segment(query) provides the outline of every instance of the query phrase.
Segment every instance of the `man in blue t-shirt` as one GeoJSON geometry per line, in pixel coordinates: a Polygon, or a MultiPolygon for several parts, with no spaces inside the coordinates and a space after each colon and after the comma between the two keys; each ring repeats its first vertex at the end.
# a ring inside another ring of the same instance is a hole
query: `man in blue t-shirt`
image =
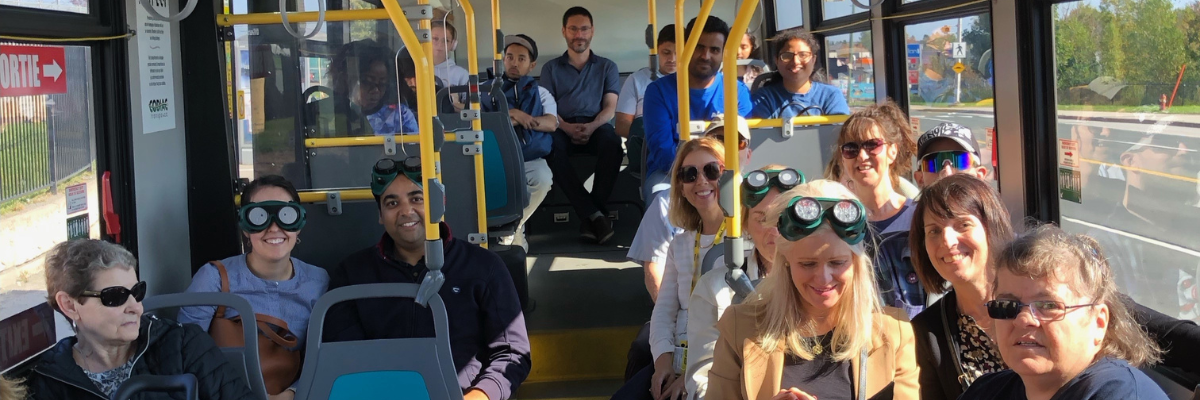
{"type": "MultiPolygon", "coordinates": [[[[679,140],[678,122],[678,72],[652,82],[646,89],[643,112],[647,151],[647,176],[643,189],[644,199],[649,203],[653,194],[669,187],[670,167],[674,160],[679,140]]],[[[710,16],[705,24],[697,46],[691,57],[688,70],[689,84],[690,115],[692,120],[711,120],[715,114],[723,114],[724,102],[723,76],[720,72],[724,45],[729,32],[729,26],[719,18],[710,16]]],[[[738,115],[748,116],[752,107],[748,87],[738,82],[739,102],[738,115]]],[[[685,28],[685,36],[690,36],[695,22],[694,18],[685,28]]]]}
{"type": "Polygon", "coordinates": [[[772,81],[755,92],[753,98],[754,105],[752,115],[756,118],[781,118],[799,115],[818,115],[851,114],[847,102],[839,88],[831,85],[812,81],[812,76],[820,49],[820,43],[806,30],[798,28],[782,31],[773,38],[776,48],[774,55],[777,62],[777,74],[772,81]]]}

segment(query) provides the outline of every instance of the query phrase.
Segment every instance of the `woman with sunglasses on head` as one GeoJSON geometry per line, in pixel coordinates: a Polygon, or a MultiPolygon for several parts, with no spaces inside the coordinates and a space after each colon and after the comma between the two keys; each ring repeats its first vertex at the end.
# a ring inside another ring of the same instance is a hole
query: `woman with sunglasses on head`
{"type": "MultiPolygon", "coordinates": [[[[758,282],[770,273],[775,254],[775,245],[779,235],[774,225],[767,220],[766,215],[771,202],[781,194],[805,182],[803,174],[796,170],[779,164],[771,164],[758,170],[747,173],[741,186],[743,206],[742,219],[745,235],[746,256],[743,263],[743,270],[748,283],[758,282]]],[[[736,292],[727,281],[727,270],[722,257],[710,271],[704,272],[689,300],[687,329],[689,341],[686,390],[695,399],[706,398],[708,372],[712,364],[713,348],[719,338],[716,323],[727,308],[734,303],[735,297],[748,295],[736,292]]]]}
{"type": "MultiPolygon", "coordinates": [[[[187,292],[232,292],[248,300],[256,313],[257,322],[266,322],[286,339],[289,346],[294,339],[296,347],[286,349],[297,353],[304,343],[312,309],[318,299],[327,289],[329,278],[327,271],[290,256],[298,240],[298,236],[305,223],[305,213],[296,190],[290,182],[279,176],[270,175],[254,180],[243,190],[239,215],[243,238],[249,252],[206,264],[197,271],[187,292]]],[[[203,306],[180,308],[179,322],[196,324],[206,331],[216,333],[212,326],[214,319],[231,319],[237,317],[236,311],[222,307],[203,306]]],[[[295,393],[290,386],[298,379],[299,365],[295,365],[286,375],[297,374],[289,380],[268,378],[267,389],[273,399],[290,399],[295,393]]],[[[264,371],[264,377],[272,376],[272,371],[264,371]]]]}
{"type": "MultiPolygon", "coordinates": [[[[117,245],[97,240],[81,239],[61,243],[52,248],[44,260],[49,306],[69,320],[76,335],[60,340],[56,346],[39,356],[26,383],[29,399],[109,399],[118,387],[133,375],[168,375],[191,374],[197,378],[199,398],[203,400],[240,400],[254,397],[244,376],[226,358],[210,337],[198,328],[143,314],[142,301],[146,294],[146,283],[138,280],[136,260],[128,251],[117,245]]],[[[167,393],[145,395],[142,399],[171,399],[167,393]]]]}
{"type": "Polygon", "coordinates": [[[719,194],[718,179],[724,171],[725,145],[710,136],[685,142],[681,145],[672,167],[669,216],[672,224],[684,230],[671,239],[666,257],[660,291],[654,306],[649,326],[649,342],[654,363],[633,376],[613,398],[618,399],[646,399],[663,400],[684,398],[685,379],[681,376],[683,372],[687,339],[688,301],[699,278],[699,263],[707,252],[723,241],[725,230],[725,217],[718,204],[719,194]]]}
{"type": "Polygon", "coordinates": [[[969,399],[1117,399],[1166,400],[1167,396],[1158,385],[1136,367],[1157,363],[1162,351],[1134,318],[1119,293],[1112,272],[1098,243],[1090,237],[1067,233],[1051,225],[1041,225],[1000,248],[994,259],[994,278],[990,285],[994,299],[986,303],[986,312],[995,320],[994,335],[1000,354],[1012,369],[988,374],[977,380],[961,397],[969,399]]]}
{"type": "Polygon", "coordinates": [[[766,400],[864,399],[879,396],[898,399],[918,399],[918,371],[913,351],[912,330],[902,310],[880,307],[870,259],[865,253],[866,220],[865,209],[849,190],[834,181],[816,180],[782,194],[770,205],[767,220],[777,221],[779,234],[773,272],[758,287],[759,298],[727,309],[717,325],[720,334],[708,380],[708,397],[721,399],[766,400]]]}

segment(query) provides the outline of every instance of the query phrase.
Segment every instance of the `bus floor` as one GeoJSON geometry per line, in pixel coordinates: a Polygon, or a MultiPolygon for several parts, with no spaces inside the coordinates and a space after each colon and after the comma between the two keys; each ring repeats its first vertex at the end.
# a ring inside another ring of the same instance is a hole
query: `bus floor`
{"type": "MultiPolygon", "coordinates": [[[[626,259],[627,247],[618,245],[603,245],[585,244],[560,232],[545,232],[529,236],[531,250],[527,263],[531,306],[525,315],[531,343],[532,359],[532,372],[515,395],[516,399],[608,399],[622,385],[628,350],[639,329],[649,318],[653,305],[644,287],[642,267],[626,259]]],[[[619,244],[628,240],[613,240],[619,244]]]]}

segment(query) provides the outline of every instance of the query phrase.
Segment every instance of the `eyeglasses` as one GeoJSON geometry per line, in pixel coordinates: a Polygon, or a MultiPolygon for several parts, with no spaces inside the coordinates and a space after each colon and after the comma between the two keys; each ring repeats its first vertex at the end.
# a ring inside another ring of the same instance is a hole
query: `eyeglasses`
{"type": "Polygon", "coordinates": [[[129,296],[133,296],[134,300],[140,303],[145,298],[147,286],[146,281],[141,281],[129,288],[121,286],[117,286],[105,288],[99,291],[83,291],[81,297],[90,297],[99,298],[102,304],[107,307],[118,307],[124,305],[127,301],[129,296]]]}
{"type": "Polygon", "coordinates": [[[865,150],[868,154],[873,155],[879,154],[882,150],[884,145],[886,144],[883,139],[871,139],[860,142],[847,142],[841,146],[842,158],[849,159],[857,158],[860,153],[860,149],[865,150]]]}
{"type": "Polygon", "coordinates": [[[957,170],[965,170],[971,168],[971,162],[970,153],[965,151],[942,151],[928,154],[922,158],[920,164],[922,169],[927,172],[936,173],[946,166],[952,167],[957,170]]]}
{"type": "MultiPolygon", "coordinates": [[[[700,173],[700,168],[693,166],[684,166],[678,172],[680,183],[693,183],[698,180],[700,173]]],[[[717,162],[710,162],[702,167],[705,178],[710,181],[717,181],[724,170],[723,166],[717,162]]]]}
{"type": "Polygon", "coordinates": [[[778,58],[780,62],[806,62],[810,61],[813,57],[813,53],[809,52],[795,52],[786,51],[779,53],[778,58]]]}
{"type": "Polygon", "coordinates": [[[806,180],[803,174],[796,170],[791,168],[778,170],[774,169],[768,170],[756,170],[748,173],[743,181],[742,188],[742,196],[747,206],[752,208],[757,206],[766,196],[771,186],[776,188],[781,192],[785,192],[795,187],[796,185],[805,183],[806,180]]]}
{"type": "MultiPolygon", "coordinates": [[[[747,142],[739,133],[738,138],[738,150],[745,150],[747,146],[747,142]]],[[[722,143],[726,140],[724,134],[715,134],[711,136],[716,139],[722,143]]]]}
{"type": "Polygon", "coordinates": [[[1028,304],[1013,300],[993,300],[986,303],[986,306],[989,316],[994,319],[1010,320],[1016,319],[1023,309],[1028,308],[1033,316],[1040,321],[1045,322],[1059,321],[1064,319],[1066,314],[1073,310],[1085,307],[1090,307],[1098,305],[1094,303],[1068,306],[1061,302],[1048,300],[1034,301],[1028,304]]]}
{"type": "Polygon", "coordinates": [[[280,229],[291,232],[299,231],[306,223],[306,212],[300,204],[295,202],[271,201],[265,201],[248,204],[239,210],[239,221],[242,230],[251,233],[266,231],[273,221],[280,229]]]}
{"type": "Polygon", "coordinates": [[[850,245],[858,244],[865,238],[867,225],[865,208],[858,200],[808,197],[796,197],[791,200],[783,213],[779,217],[779,231],[781,236],[789,241],[797,241],[815,232],[825,220],[829,220],[834,232],[850,245]]]}

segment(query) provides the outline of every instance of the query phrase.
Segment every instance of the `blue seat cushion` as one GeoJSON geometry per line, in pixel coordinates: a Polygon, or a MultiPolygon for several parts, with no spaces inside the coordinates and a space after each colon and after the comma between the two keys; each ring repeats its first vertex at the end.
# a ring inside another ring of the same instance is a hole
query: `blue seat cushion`
{"type": "Polygon", "coordinates": [[[343,375],[335,380],[329,398],[331,400],[383,399],[396,400],[430,400],[428,389],[423,378],[419,373],[412,371],[373,371],[343,375]]]}
{"type": "Polygon", "coordinates": [[[483,147],[485,188],[487,211],[491,211],[501,209],[508,205],[509,191],[507,177],[499,144],[493,131],[484,129],[484,136],[483,147]]]}

